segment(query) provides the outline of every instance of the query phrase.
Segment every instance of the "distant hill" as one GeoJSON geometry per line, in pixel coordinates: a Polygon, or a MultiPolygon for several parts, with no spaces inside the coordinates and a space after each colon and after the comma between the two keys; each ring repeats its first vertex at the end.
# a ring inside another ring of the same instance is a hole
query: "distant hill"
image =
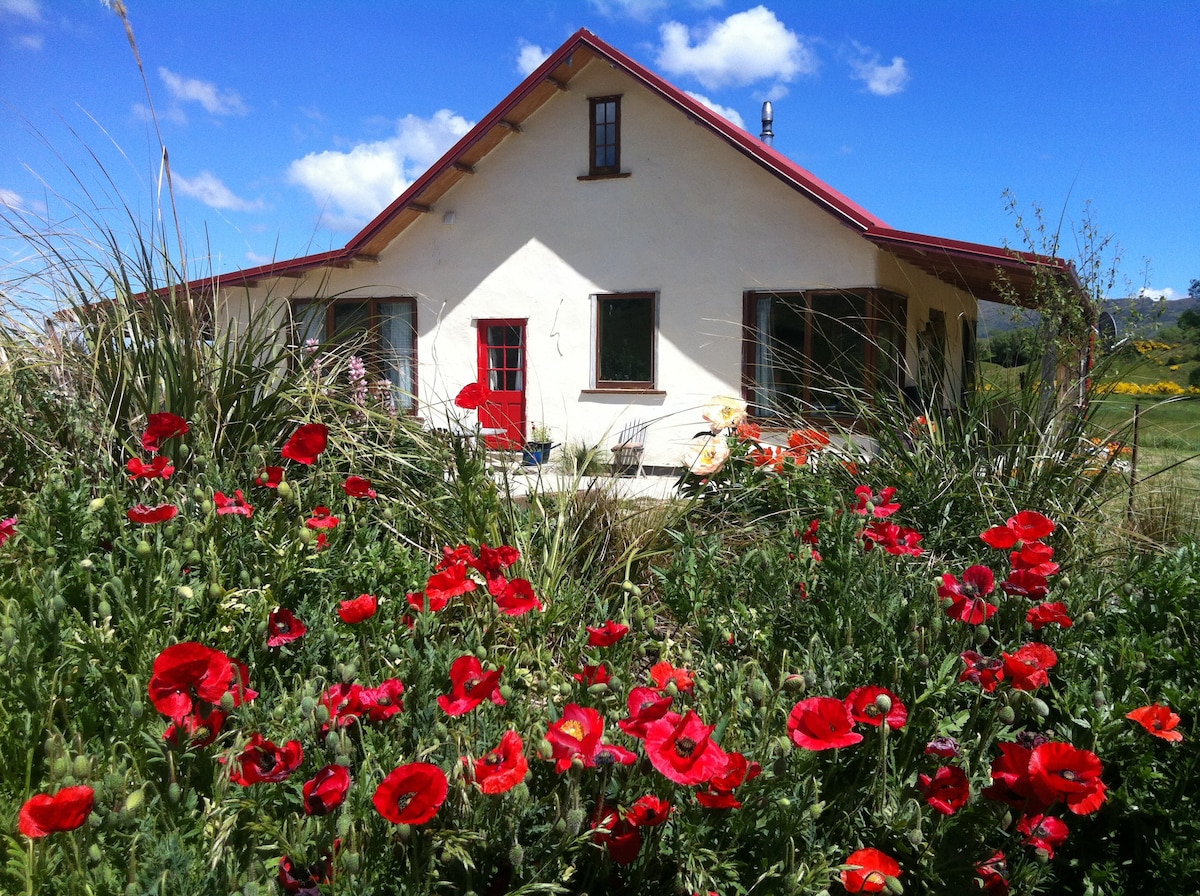
{"type": "MultiPolygon", "coordinates": [[[[1187,298],[1165,301],[1139,297],[1128,297],[1103,301],[1101,310],[1107,310],[1115,316],[1120,334],[1127,334],[1131,329],[1139,335],[1152,336],[1162,328],[1176,325],[1180,315],[1190,309],[1200,310],[1200,298],[1187,298]]],[[[1036,325],[1037,317],[1035,313],[991,302],[980,302],[979,338],[984,339],[1017,329],[1036,325]]]]}

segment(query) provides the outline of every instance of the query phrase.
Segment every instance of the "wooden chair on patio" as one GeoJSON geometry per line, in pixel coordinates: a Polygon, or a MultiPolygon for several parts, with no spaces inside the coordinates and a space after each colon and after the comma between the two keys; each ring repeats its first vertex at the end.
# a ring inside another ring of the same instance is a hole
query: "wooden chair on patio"
{"type": "Polygon", "coordinates": [[[616,443],[610,449],[613,455],[612,470],[619,475],[632,475],[636,477],[644,475],[642,460],[648,423],[639,418],[628,422],[622,430],[616,443]]]}

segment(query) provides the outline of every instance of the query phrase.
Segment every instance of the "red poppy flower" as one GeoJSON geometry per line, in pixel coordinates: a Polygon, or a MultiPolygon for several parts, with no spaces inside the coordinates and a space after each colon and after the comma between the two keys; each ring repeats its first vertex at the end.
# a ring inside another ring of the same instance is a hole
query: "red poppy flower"
{"type": "Polygon", "coordinates": [[[815,429],[808,428],[789,432],[788,437],[788,445],[791,450],[814,451],[819,451],[831,445],[831,438],[825,433],[815,429]]]}
{"type": "Polygon", "coordinates": [[[851,509],[855,513],[861,515],[869,514],[877,518],[883,518],[891,515],[900,509],[901,505],[891,500],[897,490],[893,487],[884,488],[877,496],[869,486],[863,485],[854,489],[858,500],[857,506],[851,509]]]}
{"type": "Polygon", "coordinates": [[[380,784],[373,797],[373,803],[380,815],[391,823],[417,825],[424,824],[433,818],[444,801],[448,792],[448,783],[445,773],[437,766],[427,763],[415,762],[395,768],[380,784]]]}
{"type": "Polygon", "coordinates": [[[938,588],[937,593],[939,597],[951,599],[952,603],[945,608],[946,616],[973,625],[982,624],[997,611],[997,607],[982,599],[994,590],[994,576],[989,568],[976,564],[964,571],[961,582],[954,575],[947,573],[943,575],[943,585],[938,588]]]}
{"type": "Polygon", "coordinates": [[[1024,843],[1046,852],[1048,858],[1054,858],[1055,848],[1065,842],[1069,834],[1069,828],[1062,820],[1054,816],[1049,816],[1041,814],[1023,816],[1018,825],[1018,831],[1025,836],[1024,843]]]}
{"type": "Polygon", "coordinates": [[[907,721],[908,713],[907,709],[897,696],[885,688],[873,685],[856,688],[850,692],[845,701],[855,722],[879,727],[885,720],[889,728],[896,730],[903,728],[907,721]]]}
{"type": "Polygon", "coordinates": [[[1020,543],[1038,541],[1052,534],[1056,525],[1052,520],[1037,512],[1025,510],[1008,519],[1006,525],[993,527],[980,534],[981,539],[991,547],[1002,550],[1011,548],[1020,543]]]}
{"type": "Polygon", "coordinates": [[[189,431],[188,424],[183,418],[168,412],[148,414],[147,425],[141,437],[141,442],[143,449],[153,454],[158,451],[162,441],[177,436],[185,434],[189,431]]]}
{"type": "Polygon", "coordinates": [[[1034,630],[1039,630],[1048,625],[1055,624],[1063,628],[1073,627],[1073,620],[1068,616],[1066,604],[1059,602],[1047,602],[1031,607],[1026,614],[1026,620],[1034,630]]]}
{"type": "Polygon", "coordinates": [[[1100,759],[1090,751],[1078,749],[1067,743],[1050,742],[1034,747],[1029,762],[1029,776],[1035,793],[1048,804],[1058,800],[1064,801],[1070,811],[1081,816],[1098,810],[1105,800],[1106,786],[1100,778],[1103,768],[1100,759]]]}
{"type": "Polygon", "coordinates": [[[341,601],[337,612],[340,618],[348,624],[358,624],[374,616],[378,607],[378,601],[375,596],[368,594],[363,594],[356,598],[341,601]]]}
{"type": "Polygon", "coordinates": [[[293,740],[279,746],[264,738],[261,734],[256,732],[251,737],[246,747],[234,760],[234,767],[231,773],[231,780],[244,787],[263,782],[277,783],[287,780],[303,760],[303,751],[299,741],[293,740]]]}
{"type": "Polygon", "coordinates": [[[186,747],[190,749],[198,749],[209,745],[214,742],[220,733],[227,715],[217,707],[207,712],[195,711],[183,717],[180,721],[171,723],[163,732],[163,740],[175,748],[186,747]]]}
{"type": "Polygon", "coordinates": [[[629,631],[629,626],[618,623],[612,620],[608,620],[602,626],[596,627],[588,626],[588,646],[597,647],[605,647],[612,646],[624,637],[629,631]]]}
{"type": "Polygon", "coordinates": [[[1050,546],[1038,542],[1023,543],[1018,551],[1013,551],[1010,555],[1010,560],[1014,570],[1022,570],[1043,576],[1055,575],[1060,569],[1059,564],[1052,560],[1054,551],[1050,546]]]}
{"type": "Polygon", "coordinates": [[[748,422],[744,422],[737,425],[735,432],[736,437],[739,442],[756,442],[762,439],[761,427],[757,424],[748,422]]]}
{"type": "Polygon", "coordinates": [[[505,731],[498,746],[481,757],[474,763],[474,781],[483,794],[498,794],[507,792],[524,780],[529,768],[527,759],[524,754],[524,745],[520,735],[515,731],[510,729],[505,731]]]}
{"type": "Polygon", "coordinates": [[[337,683],[326,688],[319,700],[319,705],[325,708],[329,715],[329,721],[321,727],[324,734],[330,727],[341,728],[346,727],[361,716],[364,710],[360,700],[362,685],[355,683],[337,683]]]}
{"type": "Polygon", "coordinates": [[[650,724],[666,715],[670,710],[673,700],[671,696],[664,696],[656,689],[645,687],[631,689],[627,699],[627,704],[630,714],[629,718],[617,721],[619,726],[626,734],[643,740],[650,724]]]}
{"type": "Polygon", "coordinates": [[[579,672],[573,674],[574,680],[584,684],[588,687],[598,684],[606,683],[611,680],[611,672],[604,663],[595,665],[585,664],[579,672]]]}
{"type": "Polygon", "coordinates": [[[902,873],[897,860],[874,848],[865,848],[853,852],[847,859],[845,864],[851,867],[841,872],[840,879],[847,892],[879,893],[885,890],[888,878],[898,878],[902,873]]]}
{"type": "Polygon", "coordinates": [[[481,544],[479,550],[479,556],[467,562],[479,571],[486,579],[490,579],[511,566],[521,557],[518,549],[505,544],[493,549],[486,544],[481,544]]]}
{"type": "Polygon", "coordinates": [[[854,721],[849,708],[844,701],[831,697],[818,696],[809,698],[797,703],[790,713],[787,725],[789,737],[797,747],[817,751],[854,745],[862,741],[862,735],[854,732],[854,721]]]}
{"type": "Polygon", "coordinates": [[[1001,755],[993,760],[990,772],[993,783],[981,792],[986,798],[1006,803],[1015,807],[1031,811],[1039,811],[1046,806],[1041,799],[1035,794],[1029,774],[1029,762],[1032,749],[1013,742],[1000,742],[1001,755]]]}
{"type": "Polygon", "coordinates": [[[881,520],[874,520],[861,534],[864,544],[864,550],[870,550],[877,544],[890,554],[920,556],[924,553],[924,549],[918,546],[923,536],[913,529],[881,520]]]}
{"type": "Polygon", "coordinates": [[[591,756],[585,759],[585,767],[603,767],[615,765],[633,765],[638,759],[637,754],[615,744],[601,742],[595,749],[591,756]]]}
{"type": "Polygon", "coordinates": [[[424,592],[408,593],[407,598],[409,604],[419,611],[427,608],[429,612],[439,612],[447,606],[451,598],[477,589],[476,582],[467,576],[467,565],[463,562],[456,562],[430,576],[424,592]]]}
{"type": "Polygon", "coordinates": [[[306,625],[294,615],[290,609],[276,607],[269,614],[267,624],[268,635],[267,646],[274,648],[301,638],[307,631],[306,625]]]}
{"type": "Polygon", "coordinates": [[[277,879],[284,892],[296,896],[320,896],[320,886],[332,882],[332,858],[327,856],[309,866],[297,865],[288,856],[282,856],[279,861],[277,879]]]}
{"type": "Polygon", "coordinates": [[[1126,714],[1127,718],[1137,723],[1154,736],[1170,741],[1178,742],[1183,740],[1183,734],[1176,729],[1181,720],[1180,716],[1172,712],[1168,706],[1155,703],[1131,711],[1126,714]]]}
{"type": "Polygon", "coordinates": [[[606,846],[610,858],[618,865],[627,865],[636,860],[642,844],[641,830],[627,819],[621,819],[615,811],[600,812],[592,825],[594,842],[606,846]]]}
{"type": "Polygon", "coordinates": [[[499,681],[503,668],[484,673],[479,659],[472,654],[461,656],[454,661],[450,669],[451,687],[451,695],[442,695],[437,698],[438,705],[449,715],[454,717],[463,715],[476,707],[487,698],[497,705],[502,705],[506,702],[499,692],[499,681]]]}
{"type": "Polygon", "coordinates": [[[402,696],[406,688],[399,678],[391,678],[374,687],[359,689],[355,695],[357,713],[366,715],[369,722],[383,722],[404,710],[402,696]]]}
{"type": "Polygon", "coordinates": [[[562,774],[569,769],[574,758],[580,758],[587,764],[600,744],[604,729],[603,719],[595,709],[572,703],[566,705],[560,718],[549,726],[545,739],[551,744],[556,773],[562,774]]]}
{"type": "Polygon", "coordinates": [[[331,529],[337,527],[339,523],[338,517],[332,515],[328,507],[322,506],[315,506],[312,512],[312,516],[305,523],[306,527],[313,530],[322,530],[331,529]]]}
{"type": "Polygon", "coordinates": [[[651,667],[650,674],[658,690],[662,690],[672,682],[681,693],[690,693],[694,690],[695,684],[692,674],[689,670],[674,667],[668,662],[662,661],[651,667]]]}
{"type": "Polygon", "coordinates": [[[502,594],[495,594],[496,605],[502,613],[512,616],[522,615],[533,610],[543,610],[543,605],[538,597],[534,594],[531,583],[522,578],[508,580],[502,594]]]}
{"type": "Polygon", "coordinates": [[[673,810],[673,805],[651,793],[638,798],[629,808],[625,817],[632,824],[638,827],[654,827],[664,824],[673,810]]]}
{"type": "Polygon", "coordinates": [[[919,785],[927,804],[940,813],[946,815],[951,815],[968,803],[970,792],[968,778],[963,770],[955,766],[942,766],[931,776],[924,774],[919,775],[919,785]]]}
{"type": "Polygon", "coordinates": [[[127,464],[130,480],[145,479],[149,480],[156,479],[169,479],[176,469],[170,462],[168,457],[159,455],[152,458],[149,464],[136,457],[130,459],[127,464]]]}
{"type": "Polygon", "coordinates": [[[253,514],[253,507],[246,502],[242,490],[237,488],[233,496],[227,496],[219,491],[215,492],[213,498],[217,515],[239,515],[250,518],[253,514]]]}
{"type": "Polygon", "coordinates": [[[11,517],[0,520],[0,546],[2,546],[11,536],[15,534],[16,528],[18,521],[17,517],[11,517]]]}
{"type": "Polygon", "coordinates": [[[1025,597],[1034,600],[1042,599],[1048,592],[1048,582],[1047,577],[1026,569],[1014,569],[1000,586],[1003,591],[1009,595],[1025,597]]]}
{"type": "Polygon", "coordinates": [[[378,496],[376,490],[371,487],[371,481],[362,477],[352,475],[347,477],[344,483],[343,488],[346,494],[350,497],[362,499],[374,499],[378,496]]]}
{"type": "Polygon", "coordinates": [[[148,688],[149,697],[157,710],[177,722],[181,721],[194,710],[194,699],[213,705],[219,704],[226,693],[233,694],[235,706],[254,698],[257,694],[246,687],[247,681],[245,667],[229,658],[226,654],[195,642],[183,642],[165,648],[155,660],[148,688]]]}
{"type": "Polygon", "coordinates": [[[157,524],[173,519],[178,513],[178,507],[172,504],[163,504],[154,507],[139,503],[128,509],[126,515],[131,522],[144,525],[157,524]]]}
{"type": "Polygon", "coordinates": [[[53,794],[37,794],[25,802],[20,810],[18,825],[20,832],[30,838],[40,838],[53,833],[73,830],[83,826],[93,809],[95,801],[93,788],[84,784],[61,789],[53,794]]]}
{"type": "Polygon", "coordinates": [[[317,458],[327,447],[328,433],[328,427],[323,424],[315,423],[300,425],[284,445],[280,452],[282,457],[306,465],[311,465],[315,463],[317,458]]]}
{"type": "Polygon", "coordinates": [[[277,489],[283,480],[284,471],[282,466],[266,466],[260,475],[255,478],[255,484],[262,487],[277,489]]]}
{"type": "Polygon", "coordinates": [[[710,738],[716,726],[705,726],[693,709],[681,717],[675,713],[669,713],[648,726],[645,741],[645,749],[652,766],[670,780],[678,784],[693,785],[707,781],[724,769],[727,762],[726,753],[710,738]]]}
{"type": "Polygon", "coordinates": [[[307,815],[325,815],[337,808],[345,801],[351,781],[348,769],[344,766],[337,764],[331,764],[320,769],[315,776],[303,784],[303,804],[307,815]]]}
{"type": "Polygon", "coordinates": [[[1057,664],[1057,655],[1053,649],[1047,645],[1039,643],[1030,643],[1021,647],[1013,654],[1003,653],[1005,675],[1015,690],[1029,691],[1049,684],[1048,670],[1057,664]]]}
{"type": "Polygon", "coordinates": [[[741,808],[742,803],[734,796],[734,791],[743,784],[759,776],[761,769],[760,763],[747,761],[743,754],[736,752],[726,753],[726,762],[724,770],[713,776],[707,783],[707,789],[696,794],[697,801],[708,808],[729,809],[741,808]]]}
{"type": "Polygon", "coordinates": [[[990,858],[976,865],[977,876],[983,885],[983,892],[988,896],[1006,896],[1009,892],[1008,882],[1005,876],[1007,872],[1006,856],[1002,851],[998,851],[990,858]]]}
{"type": "Polygon", "coordinates": [[[942,758],[952,758],[957,757],[960,753],[961,749],[958,743],[953,737],[945,736],[936,736],[927,744],[924,751],[926,755],[933,755],[942,758]]]}
{"type": "Polygon", "coordinates": [[[999,658],[987,657],[975,651],[966,651],[960,655],[967,668],[960,675],[958,681],[971,681],[979,684],[984,692],[991,693],[1004,678],[1004,661],[999,658]]]}
{"type": "Polygon", "coordinates": [[[485,392],[483,388],[478,382],[468,384],[462,388],[454,399],[454,403],[457,407],[469,410],[475,410],[485,401],[485,392]]]}

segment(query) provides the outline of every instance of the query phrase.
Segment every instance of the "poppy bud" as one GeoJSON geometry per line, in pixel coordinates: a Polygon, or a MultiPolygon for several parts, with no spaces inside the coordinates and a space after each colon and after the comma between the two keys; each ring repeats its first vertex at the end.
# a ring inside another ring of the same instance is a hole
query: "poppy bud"
{"type": "Polygon", "coordinates": [[[631,593],[635,587],[633,581],[626,579],[628,580],[623,581],[621,585],[622,590],[627,593],[631,593]]]}
{"type": "Polygon", "coordinates": [[[524,851],[522,846],[518,843],[514,843],[510,849],[508,855],[508,860],[511,866],[515,869],[519,869],[523,863],[524,857],[524,851]]]}
{"type": "Polygon", "coordinates": [[[90,775],[91,769],[90,763],[87,757],[81,755],[74,758],[73,771],[76,777],[83,779],[87,779],[90,775]]]}
{"type": "Polygon", "coordinates": [[[1100,709],[1107,705],[1107,699],[1103,690],[1097,690],[1093,692],[1091,699],[1092,703],[1095,708],[1100,709]]]}
{"type": "Polygon", "coordinates": [[[1015,712],[1011,706],[1003,706],[998,713],[998,718],[1000,722],[1006,725],[1012,724],[1015,720],[1015,712]]]}
{"type": "Polygon", "coordinates": [[[134,812],[143,804],[145,795],[143,790],[140,788],[128,794],[124,803],[123,811],[128,812],[134,812]]]}
{"type": "Polygon", "coordinates": [[[102,860],[103,856],[99,847],[95,842],[89,847],[88,854],[89,859],[93,864],[97,864],[102,860]]]}
{"type": "Polygon", "coordinates": [[[315,542],[316,538],[316,533],[312,530],[305,528],[299,532],[298,539],[301,543],[307,546],[315,542]]]}
{"type": "Polygon", "coordinates": [[[132,719],[137,720],[141,718],[144,712],[144,708],[142,703],[138,701],[134,701],[128,708],[128,713],[132,719]]]}
{"type": "Polygon", "coordinates": [[[212,501],[208,499],[201,500],[201,510],[203,514],[207,515],[211,514],[214,508],[214,505],[212,501]]]}
{"type": "Polygon", "coordinates": [[[101,600],[97,606],[97,612],[100,619],[106,619],[111,617],[112,613],[111,605],[105,600],[101,600]]]}
{"type": "Polygon", "coordinates": [[[286,503],[290,503],[294,493],[292,488],[286,480],[284,480],[279,482],[276,488],[276,491],[280,498],[286,503]]]}
{"type": "Polygon", "coordinates": [[[148,559],[153,554],[153,549],[149,542],[145,540],[140,540],[135,549],[136,556],[140,559],[148,559]]]}
{"type": "Polygon", "coordinates": [[[177,595],[184,600],[191,601],[194,597],[194,593],[192,588],[186,585],[182,585],[177,588],[177,595]]]}
{"type": "Polygon", "coordinates": [[[554,823],[553,830],[555,833],[562,834],[566,832],[566,823],[564,819],[560,818],[554,823]]]}
{"type": "Polygon", "coordinates": [[[976,627],[976,631],[980,641],[987,641],[990,637],[990,629],[986,624],[981,624],[976,627]]]}
{"type": "Polygon", "coordinates": [[[610,686],[605,682],[599,682],[588,687],[587,692],[593,696],[600,696],[608,692],[610,686]]]}
{"type": "Polygon", "coordinates": [[[235,707],[235,699],[232,692],[226,691],[221,697],[219,705],[222,711],[226,713],[232,712],[235,707]]]}
{"type": "Polygon", "coordinates": [[[187,563],[194,566],[200,564],[202,557],[198,550],[192,550],[187,554],[186,561],[187,563]]]}
{"type": "Polygon", "coordinates": [[[923,834],[920,828],[914,828],[907,832],[906,836],[908,840],[913,847],[920,847],[924,840],[923,834]]]}
{"type": "Polygon", "coordinates": [[[217,582],[211,582],[208,587],[208,597],[215,600],[223,599],[225,595],[225,590],[221,584],[217,582]]]}
{"type": "MultiPolygon", "coordinates": [[[[575,772],[581,772],[584,767],[584,760],[579,756],[575,756],[571,761],[571,769],[575,772]]],[[[576,825],[574,829],[578,830],[578,825],[576,825]]]]}
{"type": "Polygon", "coordinates": [[[787,676],[783,682],[783,689],[790,693],[803,693],[807,687],[807,682],[805,676],[792,674],[787,676]]]}
{"type": "Polygon", "coordinates": [[[242,887],[242,896],[259,896],[260,890],[257,882],[249,881],[242,887]]]}
{"type": "Polygon", "coordinates": [[[172,803],[179,803],[182,797],[182,790],[179,784],[173,781],[169,786],[168,791],[168,800],[172,803]]]}
{"type": "Polygon", "coordinates": [[[500,686],[499,691],[501,698],[507,701],[512,699],[513,693],[512,688],[506,684],[500,686]]]}
{"type": "Polygon", "coordinates": [[[1035,714],[1041,718],[1045,718],[1049,716],[1050,710],[1046,702],[1039,698],[1034,698],[1032,701],[1032,708],[1035,714]]]}
{"type": "Polygon", "coordinates": [[[351,816],[347,813],[343,813],[338,816],[336,827],[338,838],[344,838],[349,836],[352,820],[351,816]]]}
{"type": "Polygon", "coordinates": [[[538,756],[543,759],[550,759],[553,755],[553,746],[549,740],[543,738],[538,745],[538,756]]]}
{"type": "Polygon", "coordinates": [[[99,512],[105,505],[106,501],[106,497],[98,497],[93,499],[89,502],[88,509],[89,512],[94,513],[99,512]]]}
{"type": "Polygon", "coordinates": [[[899,896],[904,893],[904,888],[898,878],[891,876],[887,876],[885,888],[888,893],[893,894],[893,896],[899,896]]]}
{"type": "Polygon", "coordinates": [[[890,697],[886,694],[880,693],[875,700],[875,705],[878,710],[885,715],[891,711],[893,703],[890,697]]]}
{"type": "Polygon", "coordinates": [[[325,741],[326,750],[335,751],[340,747],[340,734],[335,730],[330,730],[326,736],[325,741]]]}
{"type": "Polygon", "coordinates": [[[90,571],[94,567],[94,563],[90,557],[80,560],[79,566],[86,571],[90,571]]]}
{"type": "Polygon", "coordinates": [[[573,808],[566,814],[566,824],[568,829],[572,835],[578,833],[585,819],[585,811],[581,808],[573,808]]]}

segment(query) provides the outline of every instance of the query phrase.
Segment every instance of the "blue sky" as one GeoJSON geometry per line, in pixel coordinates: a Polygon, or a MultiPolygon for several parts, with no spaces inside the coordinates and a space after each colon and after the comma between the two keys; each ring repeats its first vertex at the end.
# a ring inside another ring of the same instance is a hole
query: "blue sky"
{"type": "MultiPolygon", "coordinates": [[[[1075,258],[1086,212],[1120,250],[1119,278],[1111,293],[1183,296],[1200,269],[1200,2],[881,2],[861,3],[707,0],[530,0],[440,2],[127,0],[129,16],[174,178],[178,210],[192,273],[219,272],[341,246],[577,28],[584,27],[756,134],[762,100],[775,103],[775,147],[897,229],[1026,249],[1003,195],[1011,191],[1028,224],[1035,204],[1061,236],[1060,254],[1075,258]]],[[[131,229],[122,205],[144,222],[156,215],[159,154],[147,96],[120,18],[101,0],[0,0],[0,216],[84,228],[66,215],[81,206],[122,232],[131,229]]],[[[0,280],[22,262],[23,248],[0,234],[0,280]]]]}

